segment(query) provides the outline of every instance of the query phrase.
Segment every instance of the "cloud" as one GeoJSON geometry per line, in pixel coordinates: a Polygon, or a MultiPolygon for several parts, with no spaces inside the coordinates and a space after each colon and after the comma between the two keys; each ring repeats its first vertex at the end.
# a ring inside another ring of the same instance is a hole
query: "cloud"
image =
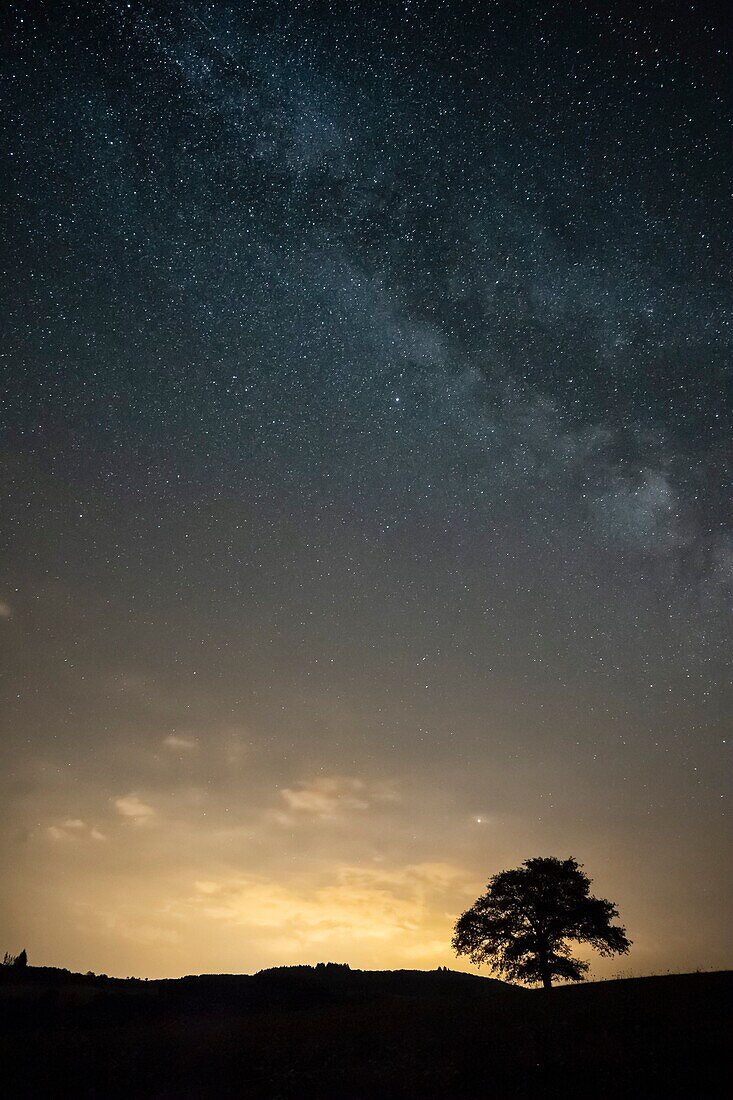
{"type": "Polygon", "coordinates": [[[102,918],[105,928],[116,937],[121,937],[131,942],[146,946],[157,946],[177,944],[180,938],[180,933],[177,929],[161,924],[152,924],[148,922],[138,920],[136,915],[127,916],[115,913],[102,918]]]}
{"type": "Polygon", "coordinates": [[[175,751],[191,752],[196,750],[198,746],[195,738],[179,735],[173,733],[165,737],[162,742],[165,747],[175,751]]]}
{"type": "Polygon", "coordinates": [[[391,784],[368,784],[357,778],[333,776],[319,776],[299,784],[297,788],[284,788],[279,792],[290,810],[296,814],[324,819],[330,819],[346,811],[364,811],[375,801],[393,801],[397,798],[394,788],[391,784]]]}
{"type": "Polygon", "coordinates": [[[95,826],[91,826],[82,820],[74,818],[66,820],[48,827],[46,831],[49,838],[55,842],[61,842],[76,839],[91,839],[97,841],[106,840],[106,836],[95,826]]]}
{"type": "Polygon", "coordinates": [[[12,609],[9,603],[3,600],[0,600],[0,619],[8,619],[12,617],[12,609]]]}
{"type": "Polygon", "coordinates": [[[134,793],[114,799],[114,803],[117,810],[122,816],[133,821],[138,824],[146,822],[155,816],[155,811],[152,807],[145,803],[134,793]]]}
{"type": "Polygon", "coordinates": [[[405,938],[410,942],[414,957],[430,957],[441,932],[445,935],[438,941],[445,947],[448,942],[444,911],[444,897],[467,877],[462,870],[447,864],[425,863],[388,869],[345,866],[337,869],[332,881],[315,888],[297,887],[254,876],[240,876],[221,882],[206,881],[195,883],[199,901],[208,917],[235,926],[246,926],[287,940],[293,947],[308,948],[340,940],[346,948],[353,940],[386,941],[405,938]]]}
{"type": "Polygon", "coordinates": [[[375,868],[359,866],[350,866],[339,869],[339,880],[349,885],[363,887],[375,883],[392,888],[406,889],[421,893],[427,890],[448,891],[463,875],[463,871],[455,865],[443,862],[434,862],[427,861],[395,868],[375,868]]]}

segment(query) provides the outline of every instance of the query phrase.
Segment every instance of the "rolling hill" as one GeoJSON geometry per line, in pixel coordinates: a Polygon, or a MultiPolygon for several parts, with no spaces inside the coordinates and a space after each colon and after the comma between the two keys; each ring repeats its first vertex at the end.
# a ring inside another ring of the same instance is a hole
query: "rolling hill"
{"type": "Polygon", "coordinates": [[[729,1067],[733,972],[719,972],[617,980],[542,991],[521,988],[488,978],[450,971],[353,971],[346,967],[323,963],[317,967],[278,968],[253,975],[206,975],[155,981],[77,974],[49,968],[6,969],[0,975],[1,1045],[6,1095],[17,1097],[240,1097],[255,1100],[433,1100],[554,1097],[683,1097],[704,1100],[731,1095],[729,1067]]]}

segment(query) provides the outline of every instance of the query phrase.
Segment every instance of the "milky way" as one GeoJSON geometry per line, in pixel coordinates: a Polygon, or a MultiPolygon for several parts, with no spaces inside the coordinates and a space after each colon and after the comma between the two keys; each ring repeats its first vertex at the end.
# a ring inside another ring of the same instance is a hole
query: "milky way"
{"type": "Polygon", "coordinates": [[[2,19],[3,309],[1,642],[4,654],[2,823],[12,900],[0,924],[8,948],[28,947],[30,961],[154,975],[339,957],[360,965],[450,965],[450,923],[490,874],[534,854],[575,855],[618,906],[635,944],[627,966],[637,972],[723,964],[729,694],[726,656],[733,561],[725,461],[730,432],[729,265],[724,231],[730,162],[722,23],[713,5],[531,4],[367,4],[7,3],[2,19]]]}

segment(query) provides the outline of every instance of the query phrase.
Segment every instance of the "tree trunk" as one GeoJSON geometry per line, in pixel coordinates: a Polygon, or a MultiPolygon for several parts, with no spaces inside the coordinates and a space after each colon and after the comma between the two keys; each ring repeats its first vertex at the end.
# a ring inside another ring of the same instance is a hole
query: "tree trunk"
{"type": "Polygon", "coordinates": [[[552,982],[547,951],[545,947],[542,945],[538,947],[538,957],[540,972],[544,989],[550,989],[552,986],[552,982]]]}

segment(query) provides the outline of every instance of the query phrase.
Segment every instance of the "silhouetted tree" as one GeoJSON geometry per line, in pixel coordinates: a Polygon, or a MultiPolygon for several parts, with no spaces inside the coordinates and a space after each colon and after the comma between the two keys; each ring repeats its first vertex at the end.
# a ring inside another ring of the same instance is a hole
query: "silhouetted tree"
{"type": "Polygon", "coordinates": [[[27,966],[27,954],[24,948],[15,959],[12,965],[17,968],[22,968],[27,966]]]}
{"type": "Polygon", "coordinates": [[[616,906],[608,900],[592,897],[589,892],[591,881],[574,859],[561,860],[549,857],[528,859],[518,868],[495,875],[489,882],[487,891],[457,920],[452,943],[457,955],[466,955],[476,964],[486,963],[496,972],[510,978],[550,988],[554,977],[580,982],[589,968],[589,964],[573,957],[565,940],[588,943],[604,956],[629,952],[630,943],[623,927],[610,923],[618,914],[616,906]]]}

